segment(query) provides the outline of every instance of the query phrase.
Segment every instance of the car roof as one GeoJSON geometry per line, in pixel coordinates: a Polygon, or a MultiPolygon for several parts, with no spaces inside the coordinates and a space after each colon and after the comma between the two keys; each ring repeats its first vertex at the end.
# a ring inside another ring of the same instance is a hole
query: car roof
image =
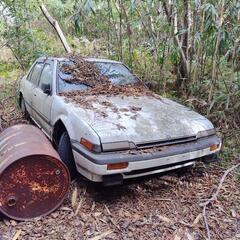
{"type": "MultiPolygon", "coordinates": [[[[111,63],[121,63],[121,62],[113,60],[108,59],[96,58],[84,58],[86,61],[93,62],[111,63]]],[[[41,57],[36,60],[41,61],[43,61],[47,59],[52,60],[65,61],[69,59],[65,57],[41,57]]]]}

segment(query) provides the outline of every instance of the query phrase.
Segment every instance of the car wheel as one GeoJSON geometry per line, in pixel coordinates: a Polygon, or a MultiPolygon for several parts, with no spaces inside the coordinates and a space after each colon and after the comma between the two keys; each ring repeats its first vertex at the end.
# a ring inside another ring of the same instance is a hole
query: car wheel
{"type": "Polygon", "coordinates": [[[26,119],[29,115],[27,111],[25,101],[23,97],[24,96],[20,96],[20,105],[21,111],[23,114],[25,118],[26,116],[26,119]]]}
{"type": "Polygon", "coordinates": [[[75,179],[77,176],[77,172],[75,163],[72,151],[72,149],[69,136],[67,132],[64,132],[61,136],[59,141],[58,148],[58,152],[61,159],[64,162],[68,169],[71,176],[71,179],[75,179]]]}
{"type": "Polygon", "coordinates": [[[205,164],[208,164],[216,162],[220,159],[218,159],[218,154],[216,153],[209,155],[203,157],[202,159],[205,164]]]}

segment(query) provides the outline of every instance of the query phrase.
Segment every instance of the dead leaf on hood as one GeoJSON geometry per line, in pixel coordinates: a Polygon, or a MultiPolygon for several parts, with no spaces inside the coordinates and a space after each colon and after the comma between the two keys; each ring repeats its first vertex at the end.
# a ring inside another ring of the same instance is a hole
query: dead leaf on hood
{"type": "Polygon", "coordinates": [[[120,130],[127,130],[125,129],[127,128],[122,125],[118,123],[117,125],[116,123],[116,125],[119,131],[120,130]]]}

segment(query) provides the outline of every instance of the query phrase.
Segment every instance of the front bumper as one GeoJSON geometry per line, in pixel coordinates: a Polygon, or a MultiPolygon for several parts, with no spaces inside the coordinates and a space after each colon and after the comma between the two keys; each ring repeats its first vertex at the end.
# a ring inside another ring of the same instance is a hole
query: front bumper
{"type": "Polygon", "coordinates": [[[121,174],[124,179],[138,177],[158,173],[191,165],[195,163],[197,159],[209,155],[216,153],[221,149],[221,139],[215,135],[198,139],[192,142],[167,146],[160,151],[149,153],[144,153],[132,154],[128,152],[116,152],[102,153],[98,154],[90,152],[78,143],[72,142],[73,153],[78,171],[90,180],[96,182],[102,182],[104,174],[105,175],[121,174]],[[128,167],[123,169],[111,170],[107,170],[107,164],[117,163],[121,163],[124,162],[129,162],[128,167]],[[217,149],[211,151],[210,146],[214,144],[218,145],[217,149]]]}

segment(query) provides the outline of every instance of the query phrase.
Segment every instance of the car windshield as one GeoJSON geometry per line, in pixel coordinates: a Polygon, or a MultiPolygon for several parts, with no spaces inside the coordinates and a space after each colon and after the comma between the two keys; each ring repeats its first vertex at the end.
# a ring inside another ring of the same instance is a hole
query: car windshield
{"type": "MultiPolygon", "coordinates": [[[[136,83],[139,79],[134,75],[133,75],[127,67],[120,63],[110,62],[93,62],[97,67],[102,75],[107,77],[111,82],[114,85],[123,85],[136,83]]],[[[60,92],[67,92],[77,90],[83,91],[89,88],[90,87],[86,85],[81,83],[71,83],[70,78],[71,80],[71,74],[72,73],[68,72],[61,71],[61,66],[67,64],[71,65],[74,63],[70,61],[63,61],[60,63],[59,78],[58,86],[60,92]]]]}

